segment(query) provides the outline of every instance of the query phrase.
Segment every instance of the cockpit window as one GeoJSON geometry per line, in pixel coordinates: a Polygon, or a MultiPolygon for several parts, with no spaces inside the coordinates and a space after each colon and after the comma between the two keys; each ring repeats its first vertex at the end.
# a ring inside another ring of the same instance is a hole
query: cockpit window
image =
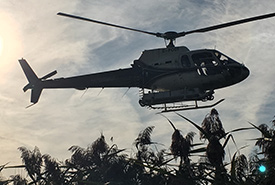
{"type": "Polygon", "coordinates": [[[199,52],[201,53],[196,53],[192,55],[192,58],[194,62],[195,66],[199,67],[198,68],[197,70],[199,75],[206,75],[204,76],[212,75],[216,74],[218,71],[215,67],[219,65],[219,61],[213,56],[211,52],[199,52]]]}
{"type": "Polygon", "coordinates": [[[231,60],[229,58],[222,54],[218,52],[215,52],[216,57],[217,57],[222,64],[225,65],[231,62],[231,60]]]}
{"type": "Polygon", "coordinates": [[[202,64],[200,63],[205,63],[206,65],[206,61],[209,61],[209,59],[213,58],[211,53],[205,52],[201,52],[203,53],[197,53],[192,56],[193,62],[194,60],[195,65],[199,66],[202,64]]]}
{"type": "Polygon", "coordinates": [[[212,54],[213,53],[207,52],[200,52],[202,53],[197,53],[192,56],[192,58],[194,62],[195,65],[197,66],[201,66],[201,65],[203,62],[205,66],[217,66],[219,64],[217,60],[216,62],[216,60],[212,54]]]}

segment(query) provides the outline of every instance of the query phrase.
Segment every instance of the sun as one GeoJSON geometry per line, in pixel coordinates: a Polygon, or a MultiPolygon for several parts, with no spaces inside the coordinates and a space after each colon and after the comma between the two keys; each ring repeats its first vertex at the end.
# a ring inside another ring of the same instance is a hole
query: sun
{"type": "Polygon", "coordinates": [[[20,56],[20,52],[22,51],[20,45],[20,39],[18,31],[19,30],[18,26],[18,22],[11,16],[13,15],[4,12],[0,12],[0,63],[0,74],[7,73],[10,68],[16,63],[12,61],[16,61],[18,56],[20,56]]]}

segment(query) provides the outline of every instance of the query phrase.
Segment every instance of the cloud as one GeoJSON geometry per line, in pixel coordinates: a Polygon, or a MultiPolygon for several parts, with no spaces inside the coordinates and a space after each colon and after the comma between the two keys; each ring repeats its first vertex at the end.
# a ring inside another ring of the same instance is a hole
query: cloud
{"type": "MultiPolygon", "coordinates": [[[[193,1],[182,1],[178,0],[144,1],[78,1],[70,2],[63,0],[38,1],[30,0],[22,2],[12,1],[1,1],[1,11],[8,15],[14,26],[5,38],[18,38],[13,47],[19,49],[14,51],[4,62],[11,64],[1,75],[1,93],[0,97],[1,107],[0,113],[2,126],[1,133],[3,150],[0,165],[12,160],[16,164],[20,163],[19,154],[17,147],[24,145],[31,148],[38,145],[42,153],[48,153],[54,157],[63,159],[69,156],[68,148],[72,145],[86,146],[98,137],[102,131],[108,141],[112,136],[120,148],[130,148],[139,131],[150,125],[156,126],[152,137],[158,142],[163,143],[168,149],[173,130],[167,121],[163,117],[156,115],[156,111],[141,108],[138,103],[138,89],[131,89],[123,96],[127,89],[105,89],[100,93],[101,89],[90,89],[86,92],[74,90],[44,90],[38,104],[28,109],[24,109],[29,103],[30,92],[23,93],[22,88],[27,82],[17,60],[22,57],[26,58],[40,77],[57,68],[58,73],[55,77],[65,77],[127,67],[140,56],[141,52],[145,49],[164,47],[163,41],[154,37],[57,16],[57,12],[62,11],[135,28],[158,32],[165,32],[171,30],[182,31],[195,29],[238,19],[270,12],[274,9],[272,1],[259,4],[256,0],[248,2],[207,1],[199,4],[193,1]]],[[[268,122],[272,118],[274,105],[272,98],[274,93],[273,70],[274,33],[275,27],[273,18],[263,21],[220,30],[203,34],[196,34],[177,40],[177,45],[187,45],[190,49],[215,48],[241,62],[245,63],[251,69],[251,75],[246,81],[231,87],[216,91],[216,100],[226,98],[225,102],[217,106],[226,130],[249,126],[247,120],[256,123],[268,122]]],[[[167,115],[180,130],[185,134],[196,129],[172,113],[167,115]]],[[[185,111],[181,113],[199,124],[210,110],[185,111]]],[[[249,142],[243,139],[245,135],[248,139],[255,136],[254,132],[247,131],[243,134],[236,134],[235,138],[240,148],[249,142]]],[[[234,153],[235,149],[233,144],[228,144],[234,153]]],[[[0,63],[5,59],[1,58],[0,63]]]]}

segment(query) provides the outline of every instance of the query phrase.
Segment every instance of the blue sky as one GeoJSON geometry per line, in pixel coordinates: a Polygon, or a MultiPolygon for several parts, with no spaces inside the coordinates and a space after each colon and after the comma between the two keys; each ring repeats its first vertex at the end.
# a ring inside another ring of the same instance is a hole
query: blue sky
{"type": "MultiPolygon", "coordinates": [[[[271,0],[260,2],[255,0],[247,1],[215,1],[209,0],[201,1],[181,0],[121,1],[87,1],[43,0],[39,1],[31,0],[20,1],[12,0],[2,0],[0,4],[0,41],[2,45],[0,53],[0,94],[1,152],[0,164],[10,163],[15,164],[21,163],[18,147],[25,146],[32,150],[37,145],[43,153],[47,153],[60,160],[68,158],[71,154],[66,150],[73,145],[78,145],[84,147],[99,137],[101,132],[106,136],[106,140],[111,144],[109,138],[113,137],[116,144],[121,148],[127,148],[130,154],[132,145],[140,130],[152,125],[156,127],[153,134],[153,140],[164,144],[166,149],[170,147],[172,128],[162,116],[156,115],[156,111],[141,108],[138,103],[138,89],[131,89],[123,96],[127,89],[105,89],[100,93],[101,89],[89,89],[83,96],[83,91],[71,90],[44,90],[38,104],[28,109],[24,109],[29,104],[30,92],[23,93],[22,89],[27,82],[18,62],[23,56],[30,64],[36,72],[38,76],[42,76],[56,69],[59,73],[54,77],[65,77],[127,67],[140,56],[143,50],[164,47],[164,40],[155,37],[66,18],[55,15],[58,11],[84,16],[90,18],[154,32],[177,31],[185,31],[258,15],[275,12],[275,3],[271,0]]],[[[215,96],[216,100],[226,98],[224,102],[216,107],[220,113],[221,119],[226,130],[249,126],[248,121],[258,124],[267,123],[274,117],[274,101],[275,83],[273,75],[274,71],[275,27],[275,18],[265,20],[215,31],[203,34],[194,34],[177,40],[177,46],[184,45],[190,49],[215,48],[236,60],[246,65],[250,70],[249,78],[237,85],[216,91],[215,96]]],[[[249,144],[243,153],[249,153],[254,143],[247,139],[261,136],[253,130],[234,134],[239,147],[249,144]]],[[[196,129],[172,113],[165,114],[185,134],[196,129]]],[[[204,117],[210,110],[185,111],[180,113],[200,124],[204,117]]],[[[229,143],[231,153],[235,152],[234,144],[229,143]]]]}

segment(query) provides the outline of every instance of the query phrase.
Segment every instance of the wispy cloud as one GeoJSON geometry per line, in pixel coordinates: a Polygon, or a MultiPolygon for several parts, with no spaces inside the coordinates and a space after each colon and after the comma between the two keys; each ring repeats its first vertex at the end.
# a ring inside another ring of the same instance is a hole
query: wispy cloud
{"type": "MultiPolygon", "coordinates": [[[[23,93],[22,88],[27,82],[21,69],[17,62],[18,58],[25,57],[38,74],[42,76],[55,69],[59,70],[56,77],[84,74],[123,67],[128,67],[133,60],[138,58],[144,49],[164,47],[164,42],[160,39],[140,34],[79,21],[57,16],[57,12],[62,11],[113,23],[150,31],[163,32],[172,30],[181,31],[218,24],[224,22],[271,12],[275,9],[272,2],[265,1],[260,4],[256,1],[242,2],[214,1],[204,1],[199,4],[193,1],[165,1],[105,1],[39,1],[30,0],[22,2],[10,1],[1,1],[1,11],[10,17],[10,22],[1,21],[4,26],[11,24],[15,27],[9,27],[8,39],[17,38],[16,42],[12,41],[14,45],[10,47],[9,57],[1,58],[0,63],[8,63],[9,67],[2,69],[0,84],[2,85],[0,98],[1,106],[0,114],[2,127],[1,136],[6,139],[0,145],[3,150],[0,163],[12,162],[16,156],[20,162],[17,148],[21,145],[32,147],[36,145],[41,149],[42,153],[47,153],[62,159],[68,156],[67,148],[73,145],[86,146],[99,136],[102,131],[107,138],[114,137],[114,142],[121,147],[129,148],[140,130],[150,125],[155,125],[154,138],[169,147],[172,130],[166,120],[152,111],[139,107],[138,102],[138,89],[132,89],[122,98],[127,89],[106,89],[98,95],[101,89],[90,89],[82,96],[84,92],[75,90],[54,90],[44,91],[38,104],[28,109],[24,109],[29,103],[30,92],[23,93]]],[[[251,70],[251,76],[242,83],[216,92],[216,99],[225,98],[227,100],[217,107],[221,115],[225,128],[229,130],[238,127],[248,127],[247,120],[256,123],[269,121],[273,115],[274,103],[271,96],[274,92],[273,70],[274,62],[274,41],[273,33],[275,29],[274,18],[262,21],[221,30],[205,34],[192,35],[177,41],[177,45],[187,45],[190,49],[209,48],[216,48],[235,59],[246,64],[251,70]]],[[[167,114],[184,134],[195,129],[172,113],[167,114]]],[[[209,110],[185,111],[183,114],[196,122],[200,123],[209,110]]],[[[240,142],[239,147],[249,142],[241,135],[236,133],[236,140],[240,142]]],[[[254,137],[256,133],[246,132],[247,137],[254,137]]]]}

